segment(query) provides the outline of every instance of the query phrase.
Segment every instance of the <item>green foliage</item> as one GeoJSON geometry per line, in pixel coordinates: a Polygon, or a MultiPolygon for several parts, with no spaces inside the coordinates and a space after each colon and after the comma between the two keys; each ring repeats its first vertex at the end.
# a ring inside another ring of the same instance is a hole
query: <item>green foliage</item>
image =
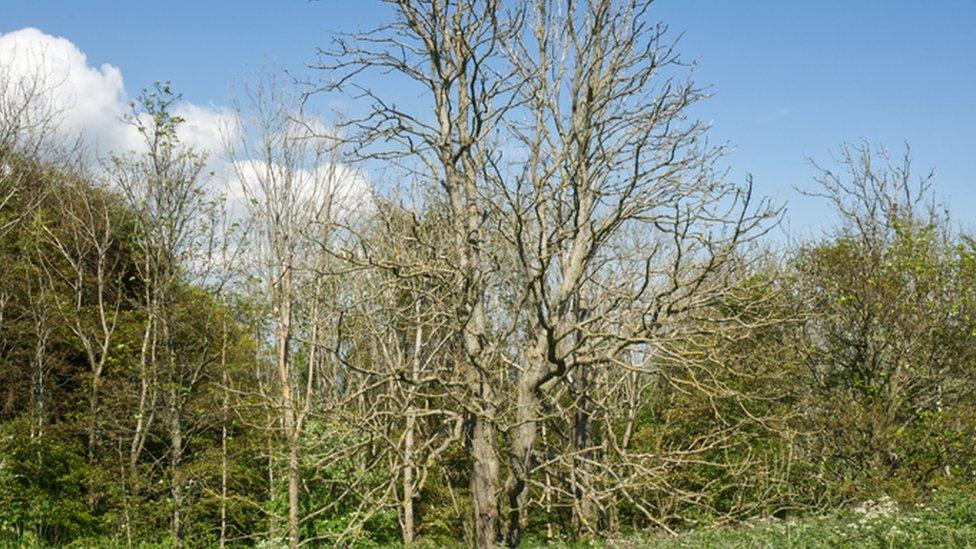
{"type": "MultiPolygon", "coordinates": [[[[42,169],[25,162],[14,176],[33,183],[11,197],[0,214],[14,221],[0,237],[0,302],[0,503],[0,540],[18,540],[24,544],[98,546],[125,544],[125,531],[130,528],[135,541],[165,543],[170,510],[168,495],[169,469],[160,467],[168,452],[168,433],[160,417],[161,394],[175,394],[184,401],[184,421],[194,429],[187,437],[182,471],[187,483],[187,541],[205,545],[215,542],[219,512],[215,511],[220,462],[219,393],[222,329],[227,328],[226,362],[228,381],[233,383],[252,365],[255,345],[241,314],[220,302],[207,290],[183,284],[172,293],[172,331],[179,343],[173,355],[190,358],[204,366],[193,385],[178,386],[157,361],[148,372],[139,370],[147,314],[138,267],[143,258],[135,241],[133,217],[117,194],[53,166],[42,169]],[[100,382],[101,393],[95,413],[96,445],[90,457],[85,442],[93,418],[89,407],[91,375],[84,348],[74,330],[98,332],[95,263],[83,260],[77,281],[56,241],[80,242],[67,212],[80,215],[103,206],[113,230],[106,295],[111,299],[109,321],[117,321],[100,382]],[[148,422],[146,445],[133,466],[128,463],[132,429],[139,418],[148,422]],[[158,405],[147,409],[153,418],[137,416],[142,381],[148,379],[156,393],[142,393],[158,405]],[[11,211],[30,214],[11,218],[11,211]],[[80,302],[73,286],[80,283],[80,302]]],[[[263,499],[267,489],[261,470],[267,465],[254,445],[262,440],[251,427],[228,417],[230,483],[227,504],[229,534],[245,540],[266,520],[254,500],[263,499]]]]}
{"type": "Polygon", "coordinates": [[[0,424],[0,532],[0,539],[32,539],[44,544],[60,544],[98,531],[107,517],[94,515],[87,497],[90,493],[91,475],[96,473],[85,463],[82,446],[75,441],[56,432],[43,434],[31,433],[26,418],[0,424]]]}
{"type": "Polygon", "coordinates": [[[726,528],[711,528],[684,534],[672,539],[662,538],[641,539],[637,545],[632,545],[626,540],[618,544],[622,547],[637,546],[671,548],[713,547],[743,548],[748,547],[870,547],[886,548],[897,547],[970,547],[976,544],[976,502],[971,493],[956,493],[941,494],[932,504],[901,509],[883,500],[872,505],[863,505],[856,509],[832,513],[818,517],[807,517],[784,520],[768,519],[726,528]]]}
{"type": "Polygon", "coordinates": [[[973,435],[972,424],[959,418],[972,418],[973,390],[970,366],[974,360],[971,274],[967,254],[946,243],[934,224],[920,225],[895,220],[885,238],[868,242],[851,236],[800,251],[795,263],[795,276],[809,320],[804,325],[802,358],[809,371],[807,429],[820,429],[819,452],[838,482],[848,483],[843,490],[850,497],[869,495],[871,491],[887,491],[904,499],[918,497],[949,468],[971,469],[976,453],[962,442],[973,435]]]}
{"type": "MultiPolygon", "coordinates": [[[[370,440],[362,433],[351,430],[348,425],[338,421],[316,421],[309,423],[303,442],[301,469],[304,487],[301,500],[303,514],[312,517],[303,523],[303,539],[310,539],[326,545],[339,544],[351,544],[357,547],[369,547],[391,543],[399,539],[400,532],[395,509],[386,508],[378,509],[371,506],[362,493],[380,489],[389,473],[370,451],[370,440]]],[[[276,498],[270,502],[269,509],[281,516],[287,515],[287,487],[282,483],[276,490],[276,498]]]]}
{"type": "MultiPolygon", "coordinates": [[[[647,548],[674,549],[710,547],[721,548],[803,548],[836,547],[862,548],[969,547],[976,546],[976,500],[971,491],[948,491],[940,493],[928,504],[897,507],[889,500],[867,502],[854,508],[830,512],[817,516],[809,515],[784,519],[766,518],[723,527],[710,526],[681,532],[674,536],[660,533],[640,533],[625,535],[612,535],[600,540],[572,542],[552,542],[531,538],[523,545],[528,548],[549,547],[560,549],[578,549],[612,547],[627,549],[647,548]]],[[[463,547],[464,544],[421,540],[417,547],[421,549],[437,547],[463,547]]]]}

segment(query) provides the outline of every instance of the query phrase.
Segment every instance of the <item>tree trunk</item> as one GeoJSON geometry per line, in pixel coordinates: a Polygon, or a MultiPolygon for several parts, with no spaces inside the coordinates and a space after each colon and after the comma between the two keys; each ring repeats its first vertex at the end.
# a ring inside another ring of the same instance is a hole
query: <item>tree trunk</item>
{"type": "Polygon", "coordinates": [[[223,393],[222,398],[221,423],[221,483],[219,547],[223,549],[226,543],[227,508],[226,510],[228,475],[227,426],[229,415],[228,379],[226,359],[227,341],[227,327],[225,321],[222,326],[221,347],[221,381],[223,393]]]}
{"type": "Polygon", "coordinates": [[[288,475],[289,530],[289,547],[292,549],[297,549],[299,542],[299,466],[299,450],[297,437],[291,436],[289,444],[288,475]]]}
{"type": "Polygon", "coordinates": [[[544,335],[540,335],[535,343],[526,354],[526,363],[518,379],[515,435],[512,441],[511,476],[508,484],[509,516],[507,538],[507,544],[512,547],[516,547],[521,543],[523,522],[529,494],[529,478],[533,464],[533,455],[539,428],[539,419],[541,415],[541,401],[539,391],[539,384],[546,372],[545,359],[546,340],[544,335]]]}
{"type": "MultiPolygon", "coordinates": [[[[477,412],[472,419],[470,447],[473,460],[470,485],[474,514],[476,546],[481,549],[495,547],[500,532],[499,513],[499,459],[496,448],[495,431],[496,406],[492,381],[480,363],[483,354],[482,339],[486,326],[484,308],[479,296],[472,304],[472,314],[464,333],[465,347],[470,361],[468,365],[471,382],[471,393],[476,399],[477,412]]],[[[477,254],[468,259],[477,265],[477,254]]]]}
{"type": "Polygon", "coordinates": [[[574,494],[577,500],[574,509],[576,513],[577,534],[595,534],[606,528],[606,514],[593,491],[590,461],[596,459],[593,449],[593,439],[592,424],[593,412],[592,408],[593,374],[588,367],[581,367],[578,371],[579,387],[578,402],[574,416],[573,440],[574,452],[577,457],[573,459],[575,474],[577,481],[574,494]]]}
{"type": "Polygon", "coordinates": [[[100,387],[100,376],[93,374],[90,388],[89,401],[89,420],[87,438],[87,456],[89,465],[93,465],[95,460],[97,445],[97,418],[99,405],[100,387]]]}
{"type": "Polygon", "coordinates": [[[412,408],[407,412],[406,421],[404,451],[403,492],[403,516],[402,535],[404,545],[409,545],[413,543],[414,529],[414,512],[413,503],[414,493],[413,462],[414,430],[415,416],[412,408]]]}
{"type": "Polygon", "coordinates": [[[227,451],[227,438],[226,415],[223,423],[221,433],[221,492],[220,515],[220,524],[219,547],[223,549],[226,543],[227,508],[226,510],[227,494],[228,466],[227,451]]]}
{"type": "Polygon", "coordinates": [[[291,319],[291,302],[293,298],[291,290],[291,275],[290,268],[286,267],[280,289],[278,318],[280,323],[278,329],[277,354],[279,381],[281,385],[281,405],[282,421],[288,448],[288,508],[289,548],[296,549],[299,544],[299,443],[292,387],[293,383],[290,365],[291,319]]]}
{"type": "Polygon", "coordinates": [[[405,546],[413,543],[414,537],[415,523],[413,502],[414,494],[414,435],[416,419],[416,412],[413,401],[415,388],[419,377],[420,363],[420,351],[423,341],[423,330],[420,318],[420,301],[416,302],[415,309],[418,315],[411,368],[411,385],[408,389],[408,407],[406,418],[404,449],[403,496],[403,541],[405,546]]]}
{"type": "Polygon", "coordinates": [[[34,417],[31,423],[31,439],[43,437],[46,413],[45,374],[45,359],[47,352],[47,341],[49,332],[41,324],[39,319],[35,325],[35,334],[36,338],[33,360],[35,366],[32,378],[32,389],[33,401],[32,412],[34,417]]]}
{"type": "Polygon", "coordinates": [[[170,414],[171,456],[170,464],[171,468],[171,493],[173,508],[172,515],[171,534],[176,546],[180,548],[184,547],[184,527],[182,513],[184,495],[181,471],[181,462],[183,446],[183,432],[179,409],[177,392],[174,388],[171,392],[170,414]]]}
{"type": "MultiPolygon", "coordinates": [[[[89,421],[87,437],[87,460],[90,467],[94,470],[95,466],[97,446],[97,418],[99,403],[100,377],[94,372],[91,384],[89,398],[89,421]]],[[[95,476],[91,475],[88,479],[88,488],[87,501],[90,511],[94,513],[95,509],[95,476]]]]}
{"type": "Polygon", "coordinates": [[[471,495],[474,509],[475,531],[475,544],[480,549],[487,549],[495,546],[499,532],[498,486],[499,470],[498,456],[495,448],[494,427],[485,417],[474,417],[471,438],[471,453],[474,461],[470,483],[471,495]]]}

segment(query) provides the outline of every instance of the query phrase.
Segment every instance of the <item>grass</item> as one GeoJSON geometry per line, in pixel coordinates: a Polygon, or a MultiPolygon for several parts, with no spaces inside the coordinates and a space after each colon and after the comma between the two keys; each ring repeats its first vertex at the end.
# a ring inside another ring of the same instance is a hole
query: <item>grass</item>
{"type": "Polygon", "coordinates": [[[976,547],[976,494],[955,494],[943,495],[930,505],[901,510],[889,501],[865,504],[855,509],[821,516],[787,520],[768,519],[733,527],[700,529],[683,533],[677,536],[637,535],[584,543],[567,543],[535,544],[534,547],[577,548],[601,547],[678,549],[691,548],[809,548],[819,547],[880,548],[915,548],[920,547],[943,548],[976,547]]]}

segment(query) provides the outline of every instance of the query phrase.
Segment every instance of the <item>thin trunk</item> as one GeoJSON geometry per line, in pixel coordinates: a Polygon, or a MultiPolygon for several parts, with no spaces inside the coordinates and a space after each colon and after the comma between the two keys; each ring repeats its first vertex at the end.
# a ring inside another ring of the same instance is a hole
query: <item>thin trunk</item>
{"type": "Polygon", "coordinates": [[[34,373],[32,377],[33,409],[34,420],[31,424],[31,437],[40,439],[43,435],[46,414],[45,407],[45,358],[47,351],[47,342],[49,333],[38,318],[36,325],[36,339],[33,359],[34,365],[34,373]]]}
{"type": "Polygon", "coordinates": [[[147,283],[146,298],[147,318],[140,350],[139,372],[140,376],[140,396],[136,419],[136,423],[129,452],[130,475],[134,475],[139,457],[145,444],[146,434],[151,426],[155,404],[155,386],[154,379],[157,343],[156,322],[157,300],[154,292],[147,283]]]}
{"type": "MultiPolygon", "coordinates": [[[[478,78],[477,73],[468,73],[467,59],[471,56],[465,36],[445,41],[445,55],[459,62],[454,82],[441,80],[435,92],[434,102],[442,145],[439,152],[441,165],[444,169],[445,187],[454,217],[455,241],[459,259],[459,287],[463,288],[462,305],[467,312],[461,314],[463,340],[470,395],[476,399],[470,445],[473,462],[470,482],[474,513],[476,545],[480,548],[494,547],[500,533],[499,510],[499,459],[496,446],[496,414],[495,393],[484,346],[487,334],[487,321],[484,302],[485,292],[485,268],[482,264],[481,250],[485,240],[482,229],[483,214],[478,182],[482,175],[483,159],[477,158],[476,148],[457,150],[455,144],[460,137],[463,142],[470,138],[475,145],[478,137],[467,113],[480,114],[482,107],[472,93],[478,78]],[[456,117],[452,111],[466,114],[456,117]]],[[[448,23],[449,17],[439,20],[444,33],[463,32],[457,25],[467,7],[457,4],[454,23],[448,23]]]]}
{"type": "Polygon", "coordinates": [[[223,393],[222,398],[221,423],[221,482],[219,547],[223,549],[226,544],[228,471],[227,432],[227,425],[229,414],[228,376],[226,364],[227,332],[226,321],[222,326],[221,355],[221,381],[223,393]]]}
{"type": "Polygon", "coordinates": [[[171,534],[177,547],[183,548],[184,544],[184,528],[182,512],[184,500],[184,496],[181,461],[183,448],[183,431],[179,408],[177,401],[178,396],[176,388],[171,390],[170,415],[171,457],[170,461],[171,485],[171,494],[173,505],[171,529],[171,534]]]}
{"type": "Polygon", "coordinates": [[[298,437],[292,387],[293,383],[290,366],[291,326],[291,315],[292,297],[290,267],[286,266],[282,278],[279,298],[279,320],[277,348],[277,364],[281,394],[281,410],[284,430],[288,448],[288,526],[289,530],[288,539],[290,549],[297,549],[299,542],[299,482],[298,437]]]}
{"type": "Polygon", "coordinates": [[[129,473],[126,466],[127,461],[123,447],[124,444],[121,436],[118,440],[117,452],[120,471],[120,481],[122,488],[123,508],[122,510],[126,541],[126,547],[131,548],[133,544],[131,523],[132,517],[130,508],[131,504],[130,487],[127,481],[129,473]]]}
{"type": "Polygon", "coordinates": [[[412,409],[407,412],[406,419],[404,458],[403,487],[403,521],[402,532],[404,545],[409,545],[413,543],[414,537],[414,511],[413,504],[414,494],[413,461],[414,427],[415,419],[414,412],[412,409]]]}
{"type": "Polygon", "coordinates": [[[628,382],[626,391],[627,397],[626,405],[627,409],[625,427],[623,435],[621,439],[621,448],[625,450],[629,448],[636,419],[637,412],[640,402],[639,374],[635,371],[628,373],[628,382]]]}
{"type": "Polygon", "coordinates": [[[144,330],[140,352],[140,394],[138,407],[135,415],[136,421],[129,447],[127,459],[127,467],[123,465],[123,482],[126,486],[124,505],[127,547],[132,547],[132,514],[131,509],[132,501],[138,488],[137,466],[145,441],[145,435],[151,423],[152,414],[148,411],[150,399],[155,400],[151,395],[152,390],[149,369],[150,360],[155,360],[155,343],[152,310],[152,302],[147,293],[147,307],[150,311],[144,330]]]}
{"type": "Polygon", "coordinates": [[[299,462],[298,458],[299,454],[297,439],[291,439],[289,445],[288,474],[289,523],[289,548],[296,549],[299,543],[299,473],[298,468],[299,462]]]}
{"type": "MultiPolygon", "coordinates": [[[[552,540],[554,537],[554,532],[552,520],[553,514],[553,488],[551,475],[547,469],[544,476],[544,503],[546,515],[546,530],[547,540],[552,540]]],[[[541,435],[543,442],[544,447],[546,443],[547,432],[545,423],[541,424],[541,435]]]]}
{"type": "Polygon", "coordinates": [[[415,525],[413,500],[414,498],[414,435],[416,419],[416,412],[413,401],[413,394],[419,377],[420,363],[420,350],[422,345],[423,331],[419,316],[420,305],[419,300],[415,307],[418,313],[417,327],[416,331],[411,368],[411,384],[408,390],[408,407],[406,415],[404,450],[403,495],[403,540],[405,545],[413,544],[415,525]]]}
{"type": "Polygon", "coordinates": [[[97,419],[99,404],[100,383],[101,379],[97,373],[93,373],[89,391],[89,418],[87,438],[87,457],[89,465],[93,465],[96,457],[97,439],[97,419]]]}
{"type": "MultiPolygon", "coordinates": [[[[171,536],[176,546],[180,548],[184,547],[184,523],[183,519],[184,489],[182,475],[182,459],[184,450],[181,394],[182,384],[173,345],[173,338],[171,334],[169,320],[165,313],[160,324],[161,328],[162,347],[165,351],[165,359],[167,367],[165,378],[169,385],[168,397],[166,405],[170,438],[170,488],[172,503],[171,528],[171,536]]],[[[169,299],[163,298],[160,303],[168,303],[169,299]]]]}
{"type": "MultiPolygon", "coordinates": [[[[89,416],[87,446],[87,460],[90,467],[94,470],[96,457],[97,443],[97,417],[99,405],[100,376],[95,372],[93,372],[89,396],[89,416]]],[[[87,503],[91,512],[95,513],[95,496],[96,492],[95,481],[95,475],[88,476],[88,486],[87,503]]]]}

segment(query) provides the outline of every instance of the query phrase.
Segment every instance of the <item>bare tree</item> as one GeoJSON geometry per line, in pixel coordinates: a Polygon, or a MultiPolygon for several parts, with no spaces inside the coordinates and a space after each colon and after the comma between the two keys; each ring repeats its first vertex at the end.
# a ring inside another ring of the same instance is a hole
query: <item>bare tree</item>
{"type": "Polygon", "coordinates": [[[300,543],[299,529],[301,521],[299,462],[306,420],[315,409],[316,394],[323,356],[333,347],[327,344],[338,327],[328,321],[337,319],[325,310],[332,295],[323,261],[327,260],[330,235],[349,176],[337,162],[334,141],[314,135],[313,131],[322,129],[318,118],[302,111],[298,97],[283,86],[275,77],[248,90],[248,113],[239,112],[236,142],[231,143],[231,152],[238,183],[242,189],[253,237],[253,255],[246,257],[253,265],[252,275],[265,285],[274,330],[277,395],[275,404],[287,453],[288,507],[288,537],[290,546],[295,547],[300,543]]]}
{"type": "MultiPolygon", "coordinates": [[[[507,127],[525,150],[513,162],[500,153],[492,157],[493,177],[505,208],[499,210],[500,229],[513,248],[525,305],[525,359],[518,369],[517,400],[510,458],[508,544],[519,544],[545,397],[561,379],[572,385],[573,444],[574,477],[585,478],[594,459],[593,405],[599,369],[629,348],[654,339],[668,318],[711,303],[720,293],[711,281],[723,278],[738,246],[764,232],[763,223],[776,213],[764,203],[753,209],[750,189],[728,184],[711,168],[720,151],[706,145],[704,124],[687,120],[687,109],[705,96],[690,80],[681,80],[681,63],[663,26],[648,22],[649,0],[585,2],[536,1],[530,30],[511,42],[506,52],[519,80],[520,106],[507,127]],[[623,238],[638,234],[641,246],[628,249],[623,238]],[[622,326],[624,309],[639,314],[622,326]],[[628,265],[643,268],[622,277],[628,265]]],[[[575,511],[582,531],[593,532],[606,528],[605,513],[584,480],[577,483],[575,511]]]]}
{"type": "Polygon", "coordinates": [[[355,157],[365,162],[385,159],[402,169],[402,173],[432,187],[440,187],[451,212],[453,251],[454,290],[459,297],[455,322],[465,355],[463,367],[467,377],[467,394],[460,400],[469,415],[468,444],[472,458],[470,484],[474,511],[475,537],[478,547],[492,547],[499,534],[500,465],[496,445],[497,378],[499,374],[488,333],[486,306],[486,266],[484,225],[487,211],[484,198],[484,173],[488,152],[487,144],[511,98],[508,77],[498,70],[501,46],[518,28],[519,11],[510,13],[496,0],[469,2],[438,0],[426,3],[388,1],[395,12],[395,22],[369,33],[337,36],[333,48],[322,51],[320,69],[326,72],[328,91],[347,91],[368,104],[369,113],[347,123],[355,157]],[[358,84],[357,77],[364,72],[381,72],[423,91],[425,104],[412,112],[358,84]]]}
{"type": "Polygon", "coordinates": [[[414,505],[439,457],[462,439],[464,415],[456,410],[457,386],[465,387],[468,381],[452,371],[460,345],[456,335],[451,287],[454,276],[438,271],[438,257],[450,242],[450,223],[434,211],[417,212],[409,210],[405,204],[382,201],[362,258],[348,257],[348,263],[366,268],[375,289],[366,304],[370,309],[363,314],[371,320],[364,326],[376,343],[380,366],[366,373],[373,378],[390,380],[388,417],[378,417],[380,429],[388,433],[391,468],[402,476],[399,486],[400,518],[404,544],[412,544],[417,528],[414,505]]]}

